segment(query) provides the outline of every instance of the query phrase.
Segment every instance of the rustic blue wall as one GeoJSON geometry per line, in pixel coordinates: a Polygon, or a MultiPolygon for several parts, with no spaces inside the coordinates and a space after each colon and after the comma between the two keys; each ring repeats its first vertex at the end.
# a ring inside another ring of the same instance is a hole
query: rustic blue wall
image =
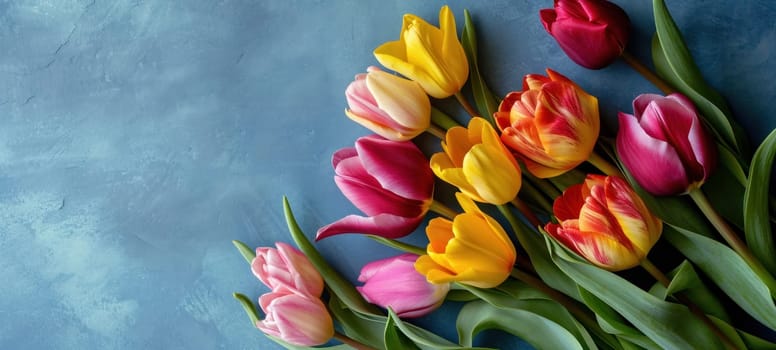
{"type": "MultiPolygon", "coordinates": [[[[344,117],[344,89],[355,74],[376,63],[370,51],[383,42],[397,39],[403,13],[411,11],[435,23],[441,2],[392,1],[105,0],[0,1],[0,282],[0,349],[249,349],[277,347],[252,327],[230,293],[237,290],[255,298],[265,291],[230,243],[235,238],[254,246],[289,240],[283,220],[280,198],[287,194],[303,228],[311,235],[318,227],[355,211],[331,181],[330,154],[368,132],[344,117]]],[[[757,143],[776,126],[772,105],[776,94],[776,26],[776,4],[771,1],[716,0],[699,2],[667,1],[707,79],[729,99],[740,121],[757,143]]],[[[621,62],[595,73],[573,65],[544,31],[536,13],[551,2],[498,0],[489,2],[449,1],[461,25],[464,7],[470,9],[480,34],[483,72],[498,94],[519,88],[522,75],[550,67],[569,76],[599,98],[609,127],[617,110],[628,111],[634,95],[655,90],[621,62]]],[[[363,238],[342,236],[318,244],[336,268],[353,280],[364,262],[394,253],[363,238]]],[[[633,50],[643,58],[653,29],[649,1],[619,1],[634,21],[633,50]]],[[[427,325],[453,316],[452,312],[420,322],[427,325]]],[[[411,241],[422,244],[423,234],[417,234],[411,241]]]]}

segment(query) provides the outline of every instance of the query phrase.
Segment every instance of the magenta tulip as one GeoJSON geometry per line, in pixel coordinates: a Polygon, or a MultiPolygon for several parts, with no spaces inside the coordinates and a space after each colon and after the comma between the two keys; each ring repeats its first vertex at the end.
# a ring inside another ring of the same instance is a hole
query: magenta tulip
{"type": "Polygon", "coordinates": [[[309,295],[313,297],[319,297],[323,290],[323,280],[320,274],[304,254],[297,249],[285,243],[279,242],[276,245],[277,249],[266,247],[260,247],[256,249],[256,255],[251,264],[251,268],[254,275],[272,290],[276,291],[282,288],[299,293],[309,295]]]}
{"type": "Polygon", "coordinates": [[[540,11],[541,20],[546,30],[558,43],[563,51],[576,63],[590,69],[600,69],[610,64],[622,54],[626,46],[630,30],[630,22],[626,13],[618,6],[608,1],[602,0],[555,0],[554,9],[544,9],[540,11]]]}
{"type": "Polygon", "coordinates": [[[256,327],[269,336],[275,337],[294,345],[303,346],[312,346],[324,344],[332,338],[334,334],[333,321],[325,305],[318,298],[296,293],[286,290],[280,290],[262,295],[259,300],[260,307],[266,315],[264,319],[257,322],[256,327]]]}
{"type": "Polygon", "coordinates": [[[651,94],[642,94],[633,101],[634,115],[619,112],[619,129],[616,142],[617,151],[622,162],[635,179],[638,184],[653,195],[673,195],[686,193],[702,185],[708,177],[716,164],[716,149],[713,140],[704,128],[691,101],[681,94],[676,93],[666,96],[651,94]]]}
{"type": "Polygon", "coordinates": [[[433,284],[428,282],[425,276],[419,273],[414,266],[418,256],[411,254],[403,254],[398,256],[371,262],[363,267],[357,280],[364,282],[363,286],[356,287],[365,299],[369,302],[385,308],[390,307],[399,317],[404,318],[420,317],[430,313],[441,305],[450,288],[450,283],[433,284]]]}
{"type": "Polygon", "coordinates": [[[388,238],[396,238],[408,235],[420,225],[432,202],[434,178],[425,156],[411,141],[399,142],[387,140],[375,135],[360,138],[356,141],[355,148],[344,148],[335,153],[332,161],[335,171],[335,182],[344,195],[359,209],[368,216],[350,215],[318,230],[316,240],[342,233],[361,233],[377,235],[388,238]]]}

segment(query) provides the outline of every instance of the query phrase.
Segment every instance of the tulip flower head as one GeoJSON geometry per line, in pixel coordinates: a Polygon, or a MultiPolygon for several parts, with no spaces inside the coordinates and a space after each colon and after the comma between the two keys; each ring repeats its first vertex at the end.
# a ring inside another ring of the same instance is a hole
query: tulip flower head
{"type": "Polygon", "coordinates": [[[443,98],[448,97],[458,92],[468,79],[469,67],[465,52],[458,38],[454,16],[448,6],[443,6],[440,11],[439,17],[440,27],[434,27],[421,18],[411,14],[404,14],[402,29],[399,40],[385,43],[374,50],[375,57],[382,65],[401,74],[406,77],[419,83],[428,94],[436,98],[443,98]]]}
{"type": "Polygon", "coordinates": [[[426,255],[419,257],[414,267],[432,283],[442,283],[457,282],[481,288],[490,288],[498,286],[509,277],[516,259],[516,250],[508,236],[496,220],[482,212],[470,198],[460,192],[455,195],[464,211],[451,221],[444,218],[435,218],[430,221],[426,229],[429,242],[426,255]]]}
{"type": "Polygon", "coordinates": [[[320,299],[283,289],[260,296],[259,303],[266,317],[256,323],[256,327],[266,334],[292,344],[300,346],[314,346],[323,344],[329,341],[334,335],[333,321],[325,306],[320,299]]]}
{"type": "Polygon", "coordinates": [[[549,178],[565,173],[588,159],[594,147],[600,131],[600,121],[597,99],[583,90],[576,84],[564,76],[547,68],[547,76],[532,74],[526,75],[523,80],[523,91],[509,93],[501,103],[498,110],[494,115],[498,128],[502,131],[501,138],[502,142],[517,153],[530,173],[540,178],[549,178]]]}
{"type": "Polygon", "coordinates": [[[598,69],[608,66],[622,54],[628,41],[630,30],[630,22],[626,13],[615,4],[605,0],[555,0],[553,9],[544,9],[540,11],[540,18],[547,32],[556,40],[562,49],[575,63],[590,69],[598,69]]]}
{"type": "Polygon", "coordinates": [[[260,247],[256,249],[256,256],[251,263],[251,269],[255,276],[272,290],[277,290],[282,288],[315,297],[319,297],[322,293],[324,284],[321,275],[304,254],[297,249],[283,242],[276,243],[277,249],[266,247],[260,247]]]}
{"type": "Polygon", "coordinates": [[[366,74],[359,74],[346,90],[346,96],[349,107],[345,113],[349,118],[385,138],[394,141],[405,141],[413,138],[429,128],[430,122],[431,105],[428,97],[423,89],[418,83],[380,70],[376,67],[369,67],[366,74]]]}
{"type": "Polygon", "coordinates": [[[634,115],[619,113],[619,129],[616,141],[617,152],[623,164],[632,175],[640,186],[653,195],[674,195],[686,193],[702,185],[716,165],[717,152],[713,140],[707,133],[698,117],[696,110],[691,101],[681,94],[676,93],[665,96],[650,94],[642,94],[633,101],[634,115]]]}
{"type": "Polygon", "coordinates": [[[554,202],[553,211],[559,223],[548,223],[545,227],[546,232],[567,247],[597,266],[612,271],[624,270],[638,265],[647,255],[649,251],[659,238],[662,231],[662,222],[649,211],[644,203],[624,179],[616,176],[605,176],[590,174],[583,183],[569,187],[554,202]]]}
{"type": "Polygon", "coordinates": [[[476,201],[500,205],[508,202],[515,198],[521,186],[521,174],[519,166],[509,150],[502,144],[492,126],[482,118],[476,117],[470,120],[468,128],[458,127],[451,128],[447,131],[445,141],[441,142],[444,152],[436,153],[431,157],[430,164],[433,171],[439,178],[457,187],[461,191],[476,201]]]}
{"type": "Polygon", "coordinates": [[[441,305],[450,288],[449,283],[433,284],[428,282],[414,267],[418,256],[411,254],[403,254],[398,256],[371,262],[363,267],[358,280],[365,284],[356,288],[367,301],[385,308],[390,307],[400,318],[409,318],[427,315],[441,305]]]}
{"type": "Polygon", "coordinates": [[[350,215],[318,230],[316,240],[342,233],[363,233],[377,235],[388,238],[396,238],[408,235],[420,225],[432,202],[434,176],[428,166],[428,161],[424,154],[411,142],[399,142],[387,140],[376,135],[358,138],[354,148],[345,148],[334,153],[332,162],[335,170],[335,182],[344,195],[368,217],[350,215]]]}

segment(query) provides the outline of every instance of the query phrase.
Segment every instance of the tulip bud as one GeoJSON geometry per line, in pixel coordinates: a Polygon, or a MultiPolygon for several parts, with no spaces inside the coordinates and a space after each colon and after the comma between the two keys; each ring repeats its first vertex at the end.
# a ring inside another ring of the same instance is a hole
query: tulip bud
{"type": "Polygon", "coordinates": [[[276,242],[277,249],[265,247],[260,247],[256,249],[256,256],[251,263],[251,269],[255,276],[271,289],[275,290],[283,288],[300,293],[316,297],[320,296],[323,290],[323,280],[320,274],[304,254],[297,249],[283,242],[276,242]]]}
{"type": "Polygon", "coordinates": [[[516,250],[508,236],[496,220],[482,212],[472,200],[462,193],[456,193],[456,197],[464,211],[451,221],[443,218],[432,219],[426,229],[429,242],[426,255],[419,257],[414,267],[432,283],[458,282],[480,288],[490,288],[498,286],[509,277],[516,259],[516,250]]]}
{"type": "Polygon", "coordinates": [[[346,96],[349,106],[345,113],[349,118],[385,138],[394,141],[405,141],[413,138],[429,128],[431,108],[429,99],[425,92],[418,83],[380,70],[376,67],[369,67],[366,74],[359,74],[346,90],[346,96]]]}
{"type": "Polygon", "coordinates": [[[432,202],[434,176],[428,166],[428,161],[424,154],[411,142],[399,142],[391,141],[373,135],[357,139],[355,147],[342,149],[335,153],[332,160],[336,175],[335,182],[345,196],[368,217],[350,215],[318,230],[316,240],[342,233],[364,233],[377,235],[388,238],[396,238],[408,235],[420,225],[432,202]]]}
{"type": "Polygon", "coordinates": [[[494,115],[498,128],[502,131],[501,140],[506,146],[515,151],[531,174],[540,178],[547,178],[560,175],[572,169],[589,158],[592,152],[599,134],[600,122],[597,99],[583,90],[571,80],[547,68],[548,77],[534,74],[526,75],[523,80],[523,91],[509,93],[501,103],[498,111],[494,115]]]}
{"type": "Polygon", "coordinates": [[[541,20],[546,30],[558,43],[564,52],[576,63],[590,69],[598,69],[608,66],[622,54],[626,46],[630,30],[630,22],[626,13],[615,4],[605,0],[555,0],[554,9],[544,9],[540,11],[541,20]]]}
{"type": "Polygon", "coordinates": [[[717,152],[713,140],[706,132],[691,101],[681,94],[675,93],[665,97],[652,94],[642,94],[633,101],[634,115],[619,113],[619,129],[616,141],[617,152],[623,164],[632,175],[638,184],[653,195],[673,195],[686,193],[702,185],[715,167],[717,152]]]}
{"type": "Polygon", "coordinates": [[[259,299],[260,307],[266,315],[264,319],[257,322],[256,326],[263,332],[268,335],[298,346],[312,346],[324,344],[330,340],[334,334],[333,321],[324,304],[317,298],[292,292],[288,290],[282,289],[262,295],[259,299]]]}
{"type": "Polygon", "coordinates": [[[650,212],[644,203],[624,179],[616,176],[605,176],[590,174],[583,183],[569,187],[554,202],[553,211],[559,223],[550,223],[545,226],[545,231],[561,243],[597,266],[612,271],[624,270],[638,265],[647,255],[649,251],[659,238],[662,231],[662,222],[650,212]]]}
{"type": "Polygon", "coordinates": [[[416,271],[414,265],[418,257],[413,254],[403,254],[398,256],[371,262],[362,268],[358,281],[366,283],[356,288],[368,302],[378,305],[384,308],[390,307],[399,317],[404,318],[420,317],[430,313],[441,305],[450,288],[449,283],[435,284],[429,283],[423,275],[416,271]]]}
{"type": "Polygon", "coordinates": [[[476,117],[470,120],[468,128],[454,127],[448,130],[445,139],[442,143],[443,152],[437,153],[432,156],[430,163],[433,172],[441,179],[457,187],[462,192],[473,199],[481,202],[499,205],[507,203],[515,198],[521,186],[521,172],[519,166],[509,150],[502,144],[492,126],[482,118],[476,117]]]}
{"type": "Polygon", "coordinates": [[[469,67],[465,52],[457,36],[456,26],[454,17],[448,6],[443,6],[440,11],[439,18],[440,28],[434,27],[422,19],[412,14],[405,14],[399,40],[385,43],[374,50],[375,57],[382,65],[401,74],[406,77],[419,83],[428,94],[436,98],[445,98],[459,92],[468,79],[469,67]]]}

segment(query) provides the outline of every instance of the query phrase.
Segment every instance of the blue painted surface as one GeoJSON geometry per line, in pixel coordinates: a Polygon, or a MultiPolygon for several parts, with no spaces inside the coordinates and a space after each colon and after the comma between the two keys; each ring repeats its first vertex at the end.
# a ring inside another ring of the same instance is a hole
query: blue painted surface
{"type": "MultiPolygon", "coordinates": [[[[0,349],[249,349],[277,347],[251,326],[230,293],[237,290],[255,298],[265,291],[230,243],[234,238],[258,247],[289,240],[282,216],[281,197],[287,194],[303,228],[311,235],[318,227],[356,211],[333,185],[330,154],[368,132],[344,117],[344,90],[353,75],[376,63],[370,51],[383,42],[397,39],[403,12],[415,13],[435,23],[441,2],[378,1],[312,1],[21,0],[0,2],[0,268],[0,349]]],[[[768,0],[751,1],[717,0],[700,2],[668,1],[705,76],[731,103],[741,123],[757,143],[776,126],[772,105],[776,92],[776,26],[776,3],[768,0]]],[[[543,30],[536,13],[552,3],[499,0],[488,2],[449,1],[461,26],[465,7],[471,11],[480,36],[483,72],[494,90],[501,94],[520,87],[521,76],[550,67],[572,78],[598,98],[608,126],[618,110],[628,111],[635,94],[657,91],[621,62],[600,71],[589,71],[572,64],[543,30]]],[[[342,236],[322,241],[318,246],[337,269],[353,280],[364,262],[395,254],[362,237],[342,236]]],[[[653,31],[649,1],[619,1],[634,21],[633,51],[647,58],[647,43],[653,31]]],[[[430,327],[455,316],[449,311],[418,322],[430,327]]],[[[418,232],[410,241],[422,244],[424,235],[418,232]]],[[[445,335],[453,337],[452,324],[445,335]]]]}

